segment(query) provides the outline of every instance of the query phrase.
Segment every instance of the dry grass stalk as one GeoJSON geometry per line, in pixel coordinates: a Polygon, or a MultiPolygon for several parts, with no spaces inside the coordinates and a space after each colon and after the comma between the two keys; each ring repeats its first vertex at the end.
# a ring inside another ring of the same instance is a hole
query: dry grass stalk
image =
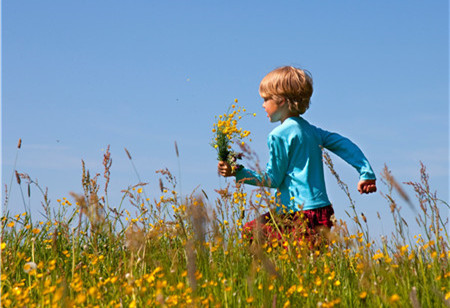
{"type": "Polygon", "coordinates": [[[129,152],[125,147],[124,149],[129,159],[132,160],[132,158],[129,152]]]}
{"type": "Polygon", "coordinates": [[[104,169],[104,177],[106,180],[104,189],[105,193],[106,195],[107,193],[108,187],[110,179],[110,169],[112,164],[112,160],[110,151],[110,145],[108,145],[104,155],[103,163],[104,169]]]}
{"type": "Polygon", "coordinates": [[[410,300],[413,308],[421,308],[421,306],[417,297],[417,290],[415,286],[413,286],[409,295],[410,300]]]}
{"type": "Polygon", "coordinates": [[[387,166],[385,165],[383,169],[382,175],[387,181],[399,194],[407,203],[415,212],[415,208],[412,203],[409,197],[398,182],[395,180],[387,166]]]}
{"type": "Polygon", "coordinates": [[[146,236],[143,230],[136,225],[132,223],[128,228],[125,233],[125,246],[136,253],[145,245],[146,240],[146,236]]]}
{"type": "Polygon", "coordinates": [[[179,157],[179,153],[177,143],[175,140],[174,144],[175,148],[176,156],[179,157]]]}
{"type": "Polygon", "coordinates": [[[16,180],[19,185],[21,184],[21,180],[18,171],[17,173],[17,169],[15,172],[16,180]]]}

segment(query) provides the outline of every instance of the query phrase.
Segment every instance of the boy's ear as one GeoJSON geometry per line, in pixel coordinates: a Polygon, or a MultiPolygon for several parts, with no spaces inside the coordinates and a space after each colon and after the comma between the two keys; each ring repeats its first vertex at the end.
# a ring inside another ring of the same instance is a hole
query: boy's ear
{"type": "Polygon", "coordinates": [[[280,105],[281,106],[285,104],[286,100],[284,97],[281,97],[279,101],[277,102],[279,106],[280,105]]]}

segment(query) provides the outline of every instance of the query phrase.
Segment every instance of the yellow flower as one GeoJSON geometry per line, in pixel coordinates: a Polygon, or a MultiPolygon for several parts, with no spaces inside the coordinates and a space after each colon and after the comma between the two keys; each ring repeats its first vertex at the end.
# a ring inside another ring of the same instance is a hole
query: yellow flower
{"type": "Polygon", "coordinates": [[[361,299],[365,299],[367,297],[367,293],[368,292],[365,291],[361,292],[359,296],[361,299]]]}
{"type": "Polygon", "coordinates": [[[3,242],[1,244],[1,250],[5,249],[6,248],[6,244],[7,243],[3,242]]]}
{"type": "Polygon", "coordinates": [[[40,233],[40,229],[34,228],[32,231],[32,233],[36,234],[40,233]]]}
{"type": "Polygon", "coordinates": [[[12,228],[12,226],[13,228],[15,224],[12,220],[11,222],[7,224],[7,226],[12,228]]]}
{"type": "Polygon", "coordinates": [[[384,258],[384,254],[382,253],[378,253],[373,256],[373,260],[377,260],[383,258],[384,258]]]}
{"type": "Polygon", "coordinates": [[[24,272],[28,274],[29,272],[30,274],[37,269],[37,267],[36,263],[32,262],[29,262],[25,264],[23,268],[24,272]]]}
{"type": "Polygon", "coordinates": [[[143,189],[142,191],[142,188],[140,188],[136,191],[139,193],[142,193],[143,189]]]}
{"type": "Polygon", "coordinates": [[[81,294],[77,295],[76,299],[76,303],[78,304],[82,304],[86,299],[86,295],[83,293],[79,293],[81,294]]]}
{"type": "Polygon", "coordinates": [[[390,303],[391,302],[392,303],[396,302],[400,300],[400,296],[397,294],[395,294],[393,295],[389,298],[390,303]]]}

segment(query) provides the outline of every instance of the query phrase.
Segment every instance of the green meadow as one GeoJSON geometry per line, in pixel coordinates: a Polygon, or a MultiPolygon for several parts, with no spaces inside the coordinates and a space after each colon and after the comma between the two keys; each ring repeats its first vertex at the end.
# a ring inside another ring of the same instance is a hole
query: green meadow
{"type": "Polygon", "coordinates": [[[179,194],[176,177],[167,169],[157,171],[160,177],[160,195],[149,196],[144,183],[136,183],[124,189],[120,200],[109,200],[108,195],[111,161],[110,152],[106,151],[103,161],[104,173],[92,177],[83,164],[82,173],[83,193],[69,195],[50,206],[46,190],[24,173],[15,173],[15,180],[21,189],[25,205],[31,188],[42,191],[42,220],[38,221],[28,212],[10,216],[8,198],[4,200],[4,215],[1,220],[1,307],[374,307],[450,307],[450,282],[448,222],[441,213],[449,210],[449,205],[438,197],[429,185],[429,178],[425,166],[420,166],[420,182],[397,183],[387,167],[383,172],[381,189],[386,201],[382,206],[391,212],[395,226],[395,233],[381,239],[372,237],[368,230],[366,217],[358,213],[345,184],[339,178],[328,155],[324,154],[326,163],[349,198],[346,222],[339,219],[330,233],[320,235],[320,244],[313,245],[310,239],[287,233],[281,235],[281,240],[247,239],[242,237],[242,226],[260,212],[266,212],[273,202],[274,196],[262,187],[248,194],[242,186],[234,184],[217,191],[216,197],[209,196],[200,188],[188,195],[179,194]],[[396,198],[400,198],[417,211],[416,222],[405,222],[396,198]],[[421,234],[409,235],[408,223],[419,223],[421,234]],[[414,192],[416,198],[409,198],[404,189],[414,192]]]}

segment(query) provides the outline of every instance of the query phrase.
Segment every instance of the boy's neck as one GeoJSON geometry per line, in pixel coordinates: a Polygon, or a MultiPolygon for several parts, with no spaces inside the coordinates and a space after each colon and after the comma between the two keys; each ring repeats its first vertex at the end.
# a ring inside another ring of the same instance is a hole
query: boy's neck
{"type": "Polygon", "coordinates": [[[290,111],[287,112],[282,116],[280,120],[281,124],[288,118],[294,117],[298,117],[300,115],[295,113],[294,113],[290,111]]]}

